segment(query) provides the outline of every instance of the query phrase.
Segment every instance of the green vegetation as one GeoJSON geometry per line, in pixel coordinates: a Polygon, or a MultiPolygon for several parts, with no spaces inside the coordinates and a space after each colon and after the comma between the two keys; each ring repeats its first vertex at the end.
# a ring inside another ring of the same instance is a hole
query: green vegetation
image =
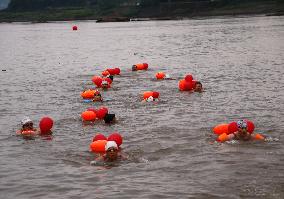
{"type": "Polygon", "coordinates": [[[283,15],[284,11],[284,0],[67,0],[11,0],[9,7],[5,10],[0,12],[0,22],[26,21],[43,22],[47,21],[74,20],[99,19],[103,21],[126,21],[130,18],[144,18],[167,19],[187,17],[209,16],[224,15],[257,14],[262,14],[283,15]]]}

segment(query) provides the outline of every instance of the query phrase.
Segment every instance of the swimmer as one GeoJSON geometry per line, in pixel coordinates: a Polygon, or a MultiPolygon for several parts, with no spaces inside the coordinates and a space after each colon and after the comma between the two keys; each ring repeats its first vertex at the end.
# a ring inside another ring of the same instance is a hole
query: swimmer
{"type": "Polygon", "coordinates": [[[123,160],[128,159],[120,153],[117,145],[115,141],[108,141],[106,144],[105,149],[106,153],[102,156],[98,157],[95,161],[97,162],[98,161],[113,162],[121,160],[123,160]]]}
{"type": "Polygon", "coordinates": [[[93,102],[102,102],[103,100],[101,93],[98,91],[97,91],[94,93],[93,102]]]}
{"type": "Polygon", "coordinates": [[[23,135],[23,132],[26,131],[34,131],[36,135],[37,131],[38,130],[33,127],[33,123],[31,119],[29,117],[25,117],[21,122],[22,127],[18,132],[17,130],[17,135],[23,135]]]}
{"type": "Polygon", "coordinates": [[[175,78],[171,78],[169,74],[165,74],[165,75],[164,79],[167,80],[177,80],[175,78]]]}
{"type": "Polygon", "coordinates": [[[132,67],[132,71],[137,71],[138,70],[136,65],[133,65],[132,67]]]}
{"type": "Polygon", "coordinates": [[[195,92],[199,92],[199,93],[203,92],[203,90],[202,83],[198,81],[197,80],[196,85],[194,91],[195,92]]]}
{"type": "Polygon", "coordinates": [[[253,139],[253,137],[247,130],[247,126],[248,126],[246,121],[244,120],[239,120],[237,123],[238,130],[237,131],[233,133],[228,135],[228,140],[232,140],[233,139],[237,140],[248,141],[253,139]]]}
{"type": "Polygon", "coordinates": [[[107,113],[104,118],[105,123],[108,124],[112,124],[117,122],[115,115],[116,114],[111,114],[107,113]]]}
{"type": "Polygon", "coordinates": [[[102,81],[101,88],[105,90],[106,89],[110,88],[110,86],[108,82],[106,81],[102,81]]]}
{"type": "Polygon", "coordinates": [[[158,101],[158,98],[155,99],[153,96],[151,96],[147,98],[142,100],[143,104],[145,102],[149,102],[158,101]]]}
{"type": "Polygon", "coordinates": [[[110,78],[113,82],[114,76],[113,75],[110,75],[106,77],[110,78]]]}

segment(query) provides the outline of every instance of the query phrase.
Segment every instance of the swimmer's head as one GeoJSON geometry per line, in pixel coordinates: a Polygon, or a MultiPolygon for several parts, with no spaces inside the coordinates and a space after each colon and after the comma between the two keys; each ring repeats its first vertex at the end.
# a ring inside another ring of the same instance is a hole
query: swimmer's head
{"type": "Polygon", "coordinates": [[[106,155],[106,159],[107,157],[108,161],[115,161],[117,159],[118,155],[118,147],[115,141],[108,141],[105,147],[106,155]]]}
{"type": "Polygon", "coordinates": [[[110,124],[110,123],[114,123],[115,121],[115,114],[106,114],[104,118],[105,123],[110,124]]]}
{"type": "Polygon", "coordinates": [[[242,137],[242,134],[244,136],[248,134],[247,129],[247,122],[244,120],[239,120],[237,123],[238,131],[242,137]]]}
{"type": "Polygon", "coordinates": [[[33,124],[32,120],[28,117],[26,117],[22,119],[21,123],[23,130],[33,129],[33,124]]]}
{"type": "Polygon", "coordinates": [[[103,88],[108,88],[109,87],[109,83],[106,81],[102,81],[101,86],[103,88]]]}
{"type": "Polygon", "coordinates": [[[100,93],[101,92],[95,92],[94,94],[93,101],[102,101],[102,97],[100,93]]]}
{"type": "Polygon", "coordinates": [[[155,100],[154,99],[153,96],[151,96],[146,99],[147,102],[151,102],[155,100]]]}
{"type": "Polygon", "coordinates": [[[132,66],[132,71],[137,71],[137,66],[135,65],[132,66]]]}
{"type": "Polygon", "coordinates": [[[195,87],[194,91],[199,92],[201,92],[203,87],[201,82],[197,81],[195,85],[195,87]]]}
{"type": "Polygon", "coordinates": [[[113,75],[109,75],[108,78],[110,78],[113,82],[114,76],[113,75]]]}
{"type": "Polygon", "coordinates": [[[165,74],[165,77],[163,78],[167,79],[171,78],[169,74],[165,74]]]}
{"type": "Polygon", "coordinates": [[[105,146],[105,151],[107,151],[111,148],[119,149],[118,148],[118,147],[115,141],[108,141],[105,146]]]}
{"type": "Polygon", "coordinates": [[[245,129],[247,128],[247,122],[244,120],[241,120],[237,121],[237,124],[238,128],[245,129]]]}

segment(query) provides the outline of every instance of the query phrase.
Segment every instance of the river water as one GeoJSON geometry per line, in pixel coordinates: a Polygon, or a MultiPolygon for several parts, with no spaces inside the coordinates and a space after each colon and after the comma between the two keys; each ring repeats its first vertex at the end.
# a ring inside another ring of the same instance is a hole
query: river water
{"type": "Polygon", "coordinates": [[[284,17],[236,17],[193,20],[116,23],[97,23],[90,21],[40,23],[36,24],[26,23],[0,24],[0,124],[1,130],[0,163],[0,198],[77,198],[254,198],[284,198],[284,149],[283,145],[284,117],[284,17]],[[95,157],[88,150],[92,138],[98,131],[107,135],[118,131],[124,138],[122,149],[130,156],[127,161],[109,165],[94,166],[89,164],[95,157]],[[215,125],[236,120],[240,118],[252,119],[256,127],[255,131],[267,136],[266,142],[234,142],[221,144],[216,142],[212,130],[215,125]],[[83,103],[80,94],[83,89],[93,87],[91,80],[93,75],[98,75],[107,67],[121,67],[121,75],[114,79],[113,88],[102,95],[111,100],[102,104],[83,103]],[[53,138],[41,137],[29,141],[14,135],[23,116],[29,116],[38,126],[38,121],[44,116],[51,116],[55,121],[53,138]],[[117,115],[118,123],[110,126],[97,122],[92,125],[81,124],[80,113],[90,107],[98,107],[102,105],[108,107],[111,112],[117,115]],[[201,81],[206,91],[202,93],[178,92],[178,81],[187,73],[191,73],[196,79],[201,81]],[[143,104],[139,99],[139,94],[147,90],[155,90],[160,92],[160,102],[143,104]],[[157,71],[165,71],[178,80],[158,81],[153,80],[157,71]],[[149,71],[131,72],[131,65],[146,61],[149,65],[149,71]],[[72,31],[72,25],[78,25],[78,31],[72,31]]]}

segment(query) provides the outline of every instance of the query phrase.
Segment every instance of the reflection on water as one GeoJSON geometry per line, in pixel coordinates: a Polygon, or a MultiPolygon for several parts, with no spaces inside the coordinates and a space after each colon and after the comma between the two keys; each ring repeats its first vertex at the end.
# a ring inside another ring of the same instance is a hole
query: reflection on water
{"type": "Polygon", "coordinates": [[[283,17],[253,17],[174,21],[162,21],[115,23],[76,22],[80,31],[71,31],[74,22],[35,24],[0,24],[0,77],[1,81],[0,94],[1,157],[0,176],[2,180],[0,184],[1,196],[5,198],[75,198],[86,198],[94,195],[99,198],[267,198],[284,198],[283,143],[281,137],[284,127],[283,115],[284,87],[283,71],[284,29],[283,17]],[[124,138],[123,149],[130,156],[129,160],[111,165],[89,165],[97,157],[88,151],[92,136],[99,132],[107,136],[114,132],[120,132],[124,138]],[[212,127],[220,123],[229,122],[241,118],[251,119],[256,125],[255,131],[267,136],[266,141],[247,143],[233,141],[228,143],[215,143],[215,137],[212,133],[212,127]],[[111,100],[101,103],[84,103],[79,94],[85,89],[94,87],[91,81],[92,75],[98,75],[108,67],[121,67],[121,75],[114,78],[113,88],[103,93],[103,97],[111,100]],[[24,140],[15,135],[20,120],[27,115],[33,119],[35,124],[44,116],[48,115],[55,120],[53,137],[38,137],[32,140],[24,140]],[[109,125],[99,122],[89,125],[81,124],[80,113],[88,108],[97,108],[103,105],[108,107],[111,113],[115,113],[118,120],[117,124],[109,125]],[[178,92],[178,80],[184,77],[185,72],[193,74],[194,78],[201,81],[206,91],[202,93],[178,92]],[[141,103],[138,95],[148,90],[159,91],[161,100],[157,103],[141,103]],[[159,71],[164,71],[177,80],[163,81],[154,81],[154,74],[159,71]],[[146,61],[150,66],[148,71],[131,72],[131,65],[146,61]]]}

